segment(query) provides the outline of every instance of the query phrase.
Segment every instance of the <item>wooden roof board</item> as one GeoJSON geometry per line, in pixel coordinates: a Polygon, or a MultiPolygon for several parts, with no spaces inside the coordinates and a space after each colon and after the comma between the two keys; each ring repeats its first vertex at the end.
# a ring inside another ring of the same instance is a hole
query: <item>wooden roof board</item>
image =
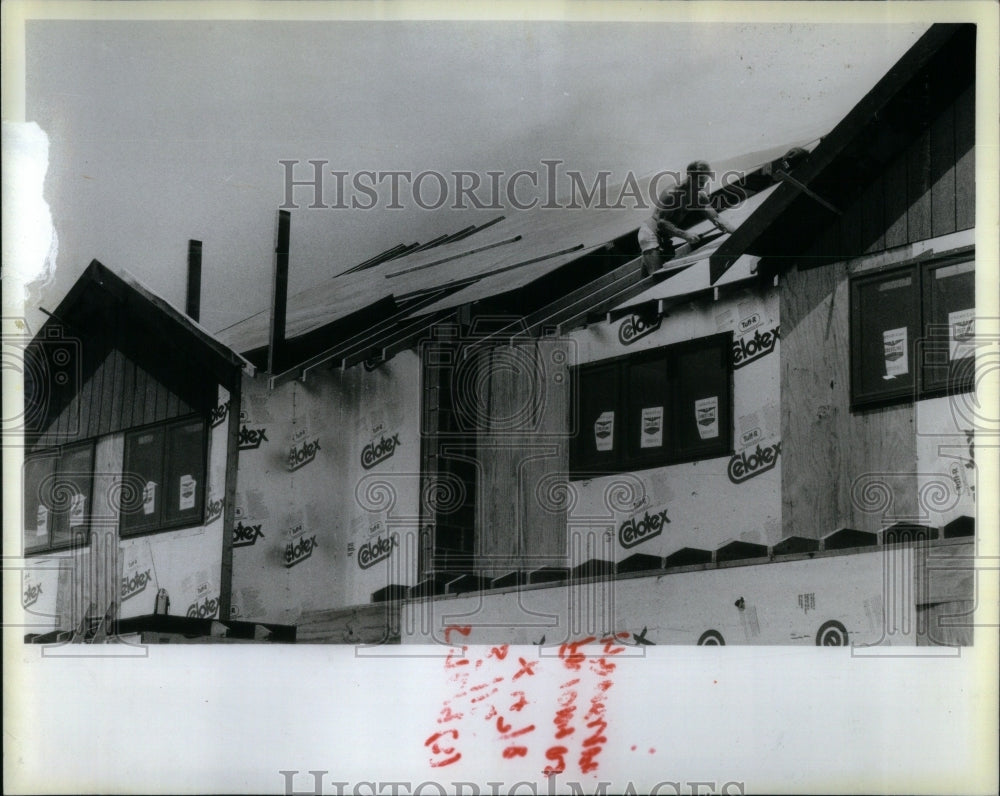
{"type": "MultiPolygon", "coordinates": [[[[481,233],[403,255],[358,271],[331,278],[289,297],[286,327],[287,341],[319,329],[382,299],[428,291],[482,275],[482,282],[469,286],[425,311],[429,312],[517,289],[637,228],[652,213],[650,208],[587,207],[548,209],[540,206],[531,210],[513,213],[490,226],[488,236],[481,233]],[[489,274],[502,269],[511,269],[493,276],[489,274]],[[574,252],[551,256],[576,247],[574,252]],[[519,264],[535,260],[522,268],[519,264]]],[[[217,333],[221,341],[244,353],[268,344],[269,311],[262,311],[217,333]]],[[[792,144],[717,163],[716,169],[720,177],[728,170],[752,171],[787,151],[792,144]]],[[[653,175],[649,174],[636,181],[645,196],[653,175]]],[[[609,187],[608,202],[616,201],[619,188],[609,187]]],[[[660,188],[668,187],[669,177],[659,181],[660,188]]]]}

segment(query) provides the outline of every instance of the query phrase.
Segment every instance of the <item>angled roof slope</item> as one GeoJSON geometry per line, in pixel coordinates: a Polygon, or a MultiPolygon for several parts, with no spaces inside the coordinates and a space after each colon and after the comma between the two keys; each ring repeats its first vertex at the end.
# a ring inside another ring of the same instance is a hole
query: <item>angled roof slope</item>
{"type": "MultiPolygon", "coordinates": [[[[438,302],[415,312],[426,314],[521,288],[622,236],[633,233],[650,213],[650,208],[624,209],[594,207],[549,209],[537,207],[529,211],[512,212],[485,230],[425,249],[421,248],[358,270],[352,269],[288,298],[286,338],[290,340],[313,333],[381,301],[387,315],[398,314],[406,298],[438,292],[438,302]]],[[[218,333],[221,341],[244,353],[259,351],[269,343],[269,311],[262,311],[218,333]]],[[[794,143],[713,164],[720,175],[728,170],[750,171],[784,154],[794,143]]],[[[618,198],[618,187],[610,187],[607,202],[612,203],[618,198]]],[[[639,180],[640,189],[646,192],[652,175],[639,180]]]]}

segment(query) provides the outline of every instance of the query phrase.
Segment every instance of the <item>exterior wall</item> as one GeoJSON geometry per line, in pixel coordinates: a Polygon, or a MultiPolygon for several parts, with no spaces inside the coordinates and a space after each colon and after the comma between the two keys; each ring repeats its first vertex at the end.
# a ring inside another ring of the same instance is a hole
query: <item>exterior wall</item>
{"type": "Polygon", "coordinates": [[[961,514],[974,515],[974,470],[969,467],[971,422],[957,422],[946,398],[851,413],[850,406],[849,276],[870,267],[913,258],[932,249],[938,253],[974,242],[975,204],[974,155],[974,84],[962,92],[869,186],[860,198],[818,235],[810,250],[782,278],[781,424],[786,465],[782,472],[782,535],[819,536],[843,526],[874,531],[900,520],[940,525],[961,514]]]}
{"type": "MultiPolygon", "coordinates": [[[[198,526],[121,539],[118,529],[124,450],[124,433],[116,433],[100,437],[96,445],[89,545],[28,559],[22,598],[29,633],[77,627],[85,616],[103,617],[111,603],[117,603],[117,616],[125,618],[153,613],[158,589],[166,589],[170,599],[169,614],[205,617],[218,616],[222,554],[223,512],[226,474],[227,428],[221,421],[209,429],[206,476],[206,522],[198,526]]],[[[220,404],[227,402],[229,393],[221,385],[218,389],[220,404]]]]}
{"type": "Polygon", "coordinates": [[[270,390],[266,377],[243,379],[233,556],[232,618],[293,624],[306,612],[370,603],[373,592],[390,585],[412,585],[416,582],[420,511],[420,462],[419,427],[420,373],[416,353],[405,351],[371,372],[360,366],[343,371],[318,371],[305,382],[293,381],[270,390]]]}
{"type": "Polygon", "coordinates": [[[778,366],[781,333],[777,292],[772,288],[758,286],[731,288],[717,301],[704,297],[670,309],[657,330],[627,345],[619,337],[619,328],[630,319],[594,325],[572,334],[578,365],[718,333],[734,332],[733,410],[735,455],[570,482],[571,498],[568,519],[571,566],[594,557],[619,561],[636,553],[665,556],[685,546],[712,550],[734,539],[768,545],[780,540],[780,490],[783,452],[779,421],[778,366]],[[666,509],[670,521],[661,533],[630,547],[623,546],[618,531],[627,519],[666,509]],[[731,463],[754,454],[758,448],[776,450],[775,463],[742,480],[732,477],[731,463]],[[770,344],[760,345],[767,333],[771,333],[770,344]]]}
{"type": "MultiPolygon", "coordinates": [[[[501,593],[407,602],[400,618],[402,643],[446,643],[443,630],[452,624],[471,627],[462,644],[559,644],[590,636],[604,638],[614,633],[627,632],[625,644],[697,644],[707,631],[715,631],[726,644],[815,645],[830,621],[842,624],[851,645],[885,647],[954,642],[948,629],[920,625],[918,617],[928,618],[928,606],[916,603],[917,591],[953,601],[950,608],[972,598],[970,583],[954,584],[924,562],[971,554],[972,545],[968,542],[919,548],[879,548],[864,552],[829,555],[778,562],[587,582],[576,585],[511,590],[501,593]],[[914,589],[928,571],[934,578],[930,586],[914,589]]],[[[965,643],[971,643],[971,628],[961,628],[968,634],[965,643]]]]}
{"type": "Polygon", "coordinates": [[[850,406],[849,276],[886,263],[911,259],[930,249],[940,253],[975,241],[971,231],[956,233],[865,258],[809,269],[794,268],[781,277],[781,419],[785,467],[782,471],[782,534],[818,537],[844,526],[874,532],[899,520],[940,526],[960,515],[974,515],[974,469],[966,466],[972,459],[970,448],[971,412],[963,418],[963,398],[941,398],[852,412],[850,406]]]}

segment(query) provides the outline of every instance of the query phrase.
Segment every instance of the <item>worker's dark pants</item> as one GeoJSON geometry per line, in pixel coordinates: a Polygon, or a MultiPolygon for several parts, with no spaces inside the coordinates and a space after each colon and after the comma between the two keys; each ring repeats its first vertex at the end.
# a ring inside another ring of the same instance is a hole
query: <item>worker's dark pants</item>
{"type": "Polygon", "coordinates": [[[663,248],[645,250],[642,254],[643,266],[643,276],[649,276],[660,268],[662,264],[673,257],[675,252],[672,242],[668,251],[663,248]]]}

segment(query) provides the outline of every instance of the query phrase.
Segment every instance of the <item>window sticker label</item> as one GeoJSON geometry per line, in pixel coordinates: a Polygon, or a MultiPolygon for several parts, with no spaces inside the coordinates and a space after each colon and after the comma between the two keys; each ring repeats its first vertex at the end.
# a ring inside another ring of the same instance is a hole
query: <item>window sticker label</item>
{"type": "Polygon", "coordinates": [[[48,508],[43,504],[40,503],[37,509],[36,516],[36,536],[40,537],[47,535],[48,508]]]}
{"type": "Polygon", "coordinates": [[[610,451],[613,449],[614,429],[614,411],[604,411],[597,419],[594,424],[595,446],[598,451],[610,451]]]}
{"type": "Polygon", "coordinates": [[[156,501],[157,483],[153,481],[148,481],[145,486],[143,492],[143,514],[150,515],[154,513],[156,508],[156,501]]]}
{"type": "Polygon", "coordinates": [[[884,330],[883,337],[885,368],[886,372],[883,378],[886,380],[905,375],[909,372],[908,364],[907,339],[907,330],[905,326],[898,329],[884,330]]]}
{"type": "Polygon", "coordinates": [[[641,427],[640,447],[644,448],[661,447],[663,435],[663,406],[656,406],[642,408],[641,418],[642,428],[641,427]]]}
{"type": "Polygon", "coordinates": [[[80,526],[84,523],[85,496],[79,493],[75,493],[72,498],[69,515],[69,525],[71,528],[80,526]]]}
{"type": "Polygon", "coordinates": [[[187,510],[195,508],[196,480],[189,474],[185,474],[179,477],[179,510],[187,510]]]}
{"type": "Polygon", "coordinates": [[[711,397],[702,399],[695,401],[695,414],[699,433],[701,440],[713,439],[719,437],[718,408],[718,396],[711,397]]]}
{"type": "Polygon", "coordinates": [[[975,308],[970,308],[948,313],[948,320],[950,331],[950,343],[949,358],[953,360],[973,356],[974,350],[971,344],[975,334],[975,308]]]}

